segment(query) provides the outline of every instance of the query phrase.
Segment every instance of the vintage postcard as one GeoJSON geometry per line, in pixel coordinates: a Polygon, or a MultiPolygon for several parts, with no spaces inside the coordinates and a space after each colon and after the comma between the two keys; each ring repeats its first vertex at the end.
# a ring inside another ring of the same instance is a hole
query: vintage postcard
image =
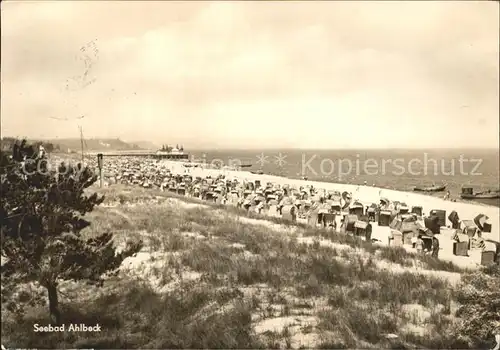
{"type": "Polygon", "coordinates": [[[213,349],[319,349],[410,348],[500,349],[499,5],[498,1],[19,1],[1,3],[1,124],[2,348],[213,349]]]}

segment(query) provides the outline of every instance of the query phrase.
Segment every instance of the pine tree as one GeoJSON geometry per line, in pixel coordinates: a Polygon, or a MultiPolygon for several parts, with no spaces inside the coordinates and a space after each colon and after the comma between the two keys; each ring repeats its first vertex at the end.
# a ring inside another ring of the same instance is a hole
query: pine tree
{"type": "Polygon", "coordinates": [[[46,159],[37,159],[35,150],[23,141],[12,157],[2,152],[0,156],[0,174],[1,180],[0,215],[2,242],[2,255],[8,260],[2,267],[2,282],[15,284],[36,281],[48,290],[49,312],[54,324],[61,324],[61,317],[58,302],[58,280],[85,280],[102,286],[104,275],[115,273],[123,260],[140,249],[141,244],[130,245],[123,251],[117,254],[112,244],[112,233],[107,233],[91,238],[84,238],[80,232],[91,224],[82,217],[105,199],[94,193],[89,196],[83,191],[97,181],[97,176],[88,168],[81,165],[71,166],[62,163],[56,171],[49,166],[46,159]]]}

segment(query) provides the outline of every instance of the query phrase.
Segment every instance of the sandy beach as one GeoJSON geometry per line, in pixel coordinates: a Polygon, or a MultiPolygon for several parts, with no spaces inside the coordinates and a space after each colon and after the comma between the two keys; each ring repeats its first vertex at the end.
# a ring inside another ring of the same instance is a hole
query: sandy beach
{"type": "MultiPolygon", "coordinates": [[[[458,213],[461,220],[472,220],[479,214],[487,215],[492,226],[492,233],[483,233],[483,237],[500,243],[500,208],[480,204],[446,201],[442,199],[421,194],[398,191],[369,186],[331,183],[292,179],[272,175],[258,174],[254,174],[248,171],[237,171],[222,169],[205,169],[198,167],[188,170],[192,176],[197,176],[204,177],[208,175],[213,176],[224,174],[227,178],[250,181],[260,180],[263,184],[270,182],[282,185],[287,184],[294,186],[302,186],[311,185],[316,188],[329,190],[346,191],[353,193],[353,199],[357,200],[366,205],[379,202],[380,197],[385,197],[392,201],[400,201],[404,202],[409,206],[422,206],[424,213],[428,215],[431,210],[436,209],[446,210],[447,217],[454,209],[458,213]]],[[[170,161],[163,161],[161,164],[175,173],[183,173],[186,169],[183,163],[170,161]]],[[[448,221],[447,225],[452,224],[448,221]]]]}

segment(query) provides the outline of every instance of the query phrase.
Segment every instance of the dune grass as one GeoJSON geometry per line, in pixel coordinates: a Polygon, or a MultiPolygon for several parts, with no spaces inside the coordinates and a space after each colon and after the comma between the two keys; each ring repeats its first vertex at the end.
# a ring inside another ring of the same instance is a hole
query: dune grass
{"type": "MultiPolygon", "coordinates": [[[[440,277],[439,272],[464,272],[454,266],[425,257],[414,256],[401,249],[375,246],[352,237],[295,225],[271,217],[259,222],[247,221],[257,216],[233,208],[228,210],[193,199],[179,198],[168,193],[141,189],[119,192],[111,187],[103,191],[108,195],[106,202],[115,206],[110,208],[100,207],[90,214],[91,226],[85,232],[86,236],[107,231],[115,232],[115,244],[120,245],[129,240],[142,240],[146,245],[138,255],[145,257],[143,262],[111,279],[101,290],[79,284],[61,284],[65,295],[61,297],[64,323],[102,324],[103,330],[100,334],[62,333],[37,334],[33,332],[33,323],[48,324],[46,307],[30,306],[24,315],[14,317],[5,306],[9,303],[2,300],[2,341],[5,346],[48,348],[307,348],[381,348],[465,348],[479,345],[481,340],[470,335],[477,330],[477,323],[470,321],[466,329],[459,327],[463,323],[458,311],[464,312],[464,305],[477,305],[444,277],[440,277]],[[422,261],[426,269],[436,273],[423,274],[412,268],[415,260],[422,261]],[[399,272],[379,268],[382,260],[388,266],[400,266],[399,272]],[[314,237],[314,244],[303,243],[302,238],[314,237]],[[268,327],[266,322],[274,321],[281,325],[276,328],[268,327]],[[461,337],[456,337],[457,331],[464,331],[461,337]],[[282,320],[291,320],[296,323],[286,324],[282,320]]],[[[487,298],[495,298],[495,284],[487,279],[482,282],[492,293],[487,298]]],[[[482,339],[494,331],[494,327],[481,334],[482,339]]],[[[490,315],[489,322],[495,322],[494,315],[490,315]]],[[[475,315],[475,322],[479,322],[481,316],[475,315]]]]}
{"type": "Polygon", "coordinates": [[[329,230],[318,228],[314,228],[302,223],[295,223],[278,217],[262,215],[232,206],[224,206],[211,202],[203,201],[197,198],[182,196],[172,192],[164,192],[154,189],[150,190],[141,188],[124,186],[105,190],[106,195],[108,202],[115,202],[117,197],[124,201],[135,203],[147,200],[162,198],[174,198],[186,202],[200,205],[214,209],[222,209],[226,211],[230,214],[251,219],[265,220],[275,224],[287,227],[295,227],[301,229],[303,236],[318,236],[329,239],[333,242],[348,245],[354,248],[359,248],[371,253],[379,252],[384,258],[398,264],[402,264],[408,266],[412,266],[412,261],[419,261],[427,269],[433,270],[464,273],[469,271],[452,263],[452,262],[440,260],[428,255],[418,255],[414,253],[408,252],[402,248],[396,248],[378,245],[367,242],[358,237],[333,232],[329,230]],[[127,192],[122,191],[123,187],[127,189],[127,192]]]}

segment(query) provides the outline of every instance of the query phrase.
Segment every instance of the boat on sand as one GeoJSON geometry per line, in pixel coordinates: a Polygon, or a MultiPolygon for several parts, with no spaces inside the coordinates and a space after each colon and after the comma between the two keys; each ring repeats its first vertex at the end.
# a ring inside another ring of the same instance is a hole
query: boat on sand
{"type": "Polygon", "coordinates": [[[463,188],[460,197],[463,199],[471,200],[482,199],[496,199],[500,198],[500,190],[493,190],[495,191],[490,190],[479,192],[473,193],[473,189],[471,188],[463,188]]]}
{"type": "Polygon", "coordinates": [[[445,190],[446,189],[446,185],[433,185],[435,186],[423,187],[420,186],[414,187],[414,191],[421,192],[441,192],[445,190]]]}

